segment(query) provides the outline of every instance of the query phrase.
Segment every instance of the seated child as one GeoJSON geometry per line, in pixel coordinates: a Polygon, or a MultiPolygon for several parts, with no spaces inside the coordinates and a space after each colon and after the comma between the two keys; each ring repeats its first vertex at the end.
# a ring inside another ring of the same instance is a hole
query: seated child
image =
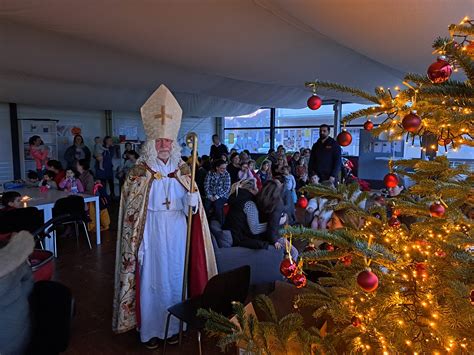
{"type": "Polygon", "coordinates": [[[20,208],[22,207],[21,196],[22,198],[21,194],[15,191],[7,191],[2,194],[1,202],[4,207],[0,211],[7,211],[15,209],[20,208]]]}
{"type": "Polygon", "coordinates": [[[59,188],[72,193],[83,193],[84,189],[82,184],[80,180],[76,178],[75,174],[72,169],[68,169],[67,171],[66,169],[66,175],[59,185],[59,188]]]}
{"type": "MultiPolygon", "coordinates": [[[[306,211],[309,215],[309,219],[311,224],[311,228],[316,230],[319,229],[327,229],[327,224],[330,219],[332,214],[332,210],[326,208],[327,206],[328,200],[320,197],[310,199],[307,206],[306,211]]],[[[311,178],[312,185],[319,183],[319,178],[316,175],[311,178]]],[[[329,180],[322,183],[322,184],[331,187],[335,187],[329,180]]]]}
{"type": "Polygon", "coordinates": [[[39,180],[39,176],[37,172],[35,171],[30,170],[27,174],[26,184],[24,184],[28,187],[34,187],[38,186],[39,180]]]}
{"type": "Polygon", "coordinates": [[[44,175],[42,180],[39,182],[39,186],[41,187],[45,187],[48,189],[58,189],[58,187],[54,179],[56,175],[53,171],[46,171],[44,175]]]}

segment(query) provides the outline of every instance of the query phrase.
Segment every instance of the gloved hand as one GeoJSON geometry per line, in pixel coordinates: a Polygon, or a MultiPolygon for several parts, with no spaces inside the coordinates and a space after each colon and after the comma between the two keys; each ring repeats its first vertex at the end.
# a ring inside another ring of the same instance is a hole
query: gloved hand
{"type": "Polygon", "coordinates": [[[187,206],[192,207],[194,207],[193,208],[198,206],[199,198],[199,197],[197,192],[192,193],[188,192],[186,198],[186,202],[187,206]]]}

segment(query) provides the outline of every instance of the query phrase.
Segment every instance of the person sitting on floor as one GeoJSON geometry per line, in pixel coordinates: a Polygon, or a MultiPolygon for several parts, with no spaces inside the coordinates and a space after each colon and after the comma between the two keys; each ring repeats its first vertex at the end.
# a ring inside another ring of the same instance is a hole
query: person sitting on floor
{"type": "Polygon", "coordinates": [[[84,188],[80,180],[76,178],[75,173],[70,169],[66,170],[66,175],[59,185],[60,188],[63,189],[68,192],[75,193],[82,193],[84,192],[84,188]]]}
{"type": "Polygon", "coordinates": [[[224,205],[227,201],[231,188],[231,178],[229,173],[226,168],[226,163],[220,159],[213,163],[214,169],[207,174],[204,183],[205,197],[204,206],[208,219],[211,213],[211,209],[214,209],[214,213],[217,220],[220,224],[222,226],[224,222],[224,205]]]}
{"type": "Polygon", "coordinates": [[[272,164],[270,160],[265,159],[262,163],[258,172],[257,173],[262,183],[262,188],[265,183],[265,182],[272,179],[272,175],[271,166],[272,164]]]}
{"type": "MultiPolygon", "coordinates": [[[[327,224],[330,219],[332,215],[332,210],[327,209],[327,204],[328,200],[324,198],[320,197],[316,197],[309,200],[308,205],[306,209],[306,213],[305,220],[310,224],[311,228],[315,230],[327,228],[327,224]]],[[[316,174],[312,178],[312,185],[319,185],[319,178],[316,174]]],[[[328,180],[325,181],[320,184],[329,187],[334,187],[334,185],[328,180]]]]}
{"type": "Polygon", "coordinates": [[[16,191],[7,191],[2,194],[2,196],[1,201],[3,206],[4,206],[0,211],[7,211],[19,208],[23,207],[22,206],[21,198],[22,198],[21,194],[16,191]]]}
{"type": "Polygon", "coordinates": [[[230,163],[227,166],[227,170],[230,175],[231,181],[232,184],[240,180],[238,176],[240,169],[241,171],[239,154],[235,152],[230,155],[230,160],[229,158],[230,163]]]}
{"type": "Polygon", "coordinates": [[[255,179],[249,168],[249,164],[248,161],[243,161],[245,162],[241,162],[241,168],[239,172],[238,171],[238,176],[239,180],[255,179]]]}
{"type": "Polygon", "coordinates": [[[53,171],[48,171],[50,170],[46,171],[44,175],[43,174],[43,178],[39,183],[38,187],[43,187],[47,189],[58,189],[58,186],[54,180],[56,175],[53,171]]]}
{"type": "Polygon", "coordinates": [[[260,177],[255,170],[256,168],[256,161],[251,159],[250,161],[249,159],[249,170],[256,181],[256,185],[259,192],[261,190],[263,186],[260,177]]]}

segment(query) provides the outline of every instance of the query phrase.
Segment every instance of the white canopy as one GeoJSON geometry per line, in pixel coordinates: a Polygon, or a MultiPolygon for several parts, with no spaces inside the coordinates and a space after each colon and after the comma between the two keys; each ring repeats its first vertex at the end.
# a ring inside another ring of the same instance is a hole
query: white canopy
{"type": "MultiPolygon", "coordinates": [[[[158,85],[164,83],[175,93],[187,116],[215,116],[244,114],[263,106],[294,108],[303,107],[310,94],[304,87],[304,82],[313,79],[327,80],[372,90],[373,86],[398,86],[405,71],[423,72],[434,59],[430,45],[437,35],[446,36],[448,24],[457,22],[474,9],[472,0],[200,0],[1,0],[0,8],[0,101],[82,108],[136,111],[158,85]]],[[[321,92],[322,97],[355,101],[354,98],[321,92]]]]}

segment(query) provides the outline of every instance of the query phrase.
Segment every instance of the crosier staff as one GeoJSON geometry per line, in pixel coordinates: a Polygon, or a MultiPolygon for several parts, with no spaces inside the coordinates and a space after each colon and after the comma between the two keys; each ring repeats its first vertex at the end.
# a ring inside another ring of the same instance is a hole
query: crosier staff
{"type": "MultiPolygon", "coordinates": [[[[185,263],[183,280],[182,297],[182,301],[185,301],[187,297],[188,279],[189,257],[190,251],[191,235],[192,229],[193,207],[189,206],[187,220],[188,218],[187,225],[186,250],[185,253],[185,263]]],[[[193,132],[189,132],[186,137],[186,144],[192,151],[191,177],[190,190],[191,193],[195,192],[195,179],[197,156],[197,134],[193,132]]]]}

